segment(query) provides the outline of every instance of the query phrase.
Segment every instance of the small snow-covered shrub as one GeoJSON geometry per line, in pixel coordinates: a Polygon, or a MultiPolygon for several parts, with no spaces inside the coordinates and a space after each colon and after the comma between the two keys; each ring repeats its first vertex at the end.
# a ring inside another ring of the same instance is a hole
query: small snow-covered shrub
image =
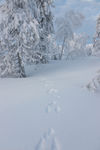
{"type": "Polygon", "coordinates": [[[99,73],[97,76],[93,78],[91,82],[88,83],[86,87],[88,88],[88,90],[96,92],[100,92],[100,70],[99,73]]]}
{"type": "Polygon", "coordinates": [[[92,54],[93,48],[93,44],[87,44],[86,47],[86,54],[87,56],[91,56],[92,54]]]}

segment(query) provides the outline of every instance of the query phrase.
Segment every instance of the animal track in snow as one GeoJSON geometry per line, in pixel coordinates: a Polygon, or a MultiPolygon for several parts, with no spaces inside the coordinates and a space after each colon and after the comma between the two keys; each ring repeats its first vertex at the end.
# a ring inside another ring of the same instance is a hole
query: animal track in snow
{"type": "Polygon", "coordinates": [[[58,114],[61,110],[61,107],[60,106],[56,106],[55,110],[58,114]]]}
{"type": "Polygon", "coordinates": [[[52,101],[54,102],[49,103],[46,109],[46,112],[49,113],[52,111],[56,111],[54,112],[59,113],[61,111],[61,107],[58,105],[56,101],[52,101]]]}
{"type": "Polygon", "coordinates": [[[59,91],[59,90],[55,88],[49,88],[47,91],[48,94],[53,97],[57,99],[56,100],[61,98],[59,94],[58,95],[59,91]]]}
{"type": "Polygon", "coordinates": [[[46,109],[46,112],[49,113],[52,111],[52,108],[49,104],[46,109]]]}
{"type": "Polygon", "coordinates": [[[51,94],[57,94],[58,93],[58,89],[52,88],[48,90],[48,93],[51,94]]]}
{"type": "Polygon", "coordinates": [[[51,101],[53,102],[48,103],[47,107],[46,108],[46,112],[49,113],[53,111],[57,113],[59,113],[61,111],[61,107],[58,105],[58,101],[57,100],[61,98],[59,94],[58,95],[59,91],[59,90],[55,88],[54,87],[54,83],[51,81],[46,80],[46,78],[43,78],[41,81],[43,85],[46,90],[47,94],[49,94],[50,95],[52,99],[56,99],[51,101]]]}
{"type": "Polygon", "coordinates": [[[53,81],[49,81],[44,78],[45,79],[41,79],[41,83],[45,86],[43,87],[49,87],[55,85],[51,82],[53,81]]]}
{"type": "Polygon", "coordinates": [[[55,133],[54,129],[49,129],[49,131],[42,136],[38,144],[37,145],[35,150],[61,150],[61,148],[56,136],[55,133]]]}

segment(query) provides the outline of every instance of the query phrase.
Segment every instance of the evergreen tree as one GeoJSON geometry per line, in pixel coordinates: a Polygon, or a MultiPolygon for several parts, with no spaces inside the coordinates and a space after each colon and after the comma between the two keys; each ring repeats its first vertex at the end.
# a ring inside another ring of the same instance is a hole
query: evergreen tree
{"type": "MultiPolygon", "coordinates": [[[[100,14],[99,17],[97,19],[96,29],[96,33],[94,37],[93,51],[93,55],[100,56],[100,14]]],[[[88,89],[96,92],[100,92],[100,69],[98,72],[97,70],[97,75],[93,78],[91,82],[88,83],[87,87],[88,89]]]]}
{"type": "Polygon", "coordinates": [[[11,77],[25,77],[25,70],[24,68],[25,64],[34,62],[36,63],[40,62],[45,63],[47,62],[48,56],[50,53],[48,38],[53,32],[53,17],[51,12],[52,0],[6,0],[6,2],[0,9],[0,14],[6,14],[2,16],[4,17],[0,21],[0,71],[0,76],[2,77],[6,77],[10,76],[11,77]]]}
{"type": "Polygon", "coordinates": [[[94,41],[93,50],[93,55],[100,56],[100,14],[99,17],[97,19],[96,29],[96,33],[94,37],[94,41]]]}
{"type": "Polygon", "coordinates": [[[38,47],[38,53],[40,56],[40,60],[42,63],[46,63],[48,60],[48,53],[49,55],[48,44],[50,43],[47,43],[48,37],[54,32],[53,23],[53,17],[51,12],[52,0],[36,0],[36,3],[39,11],[37,12],[39,12],[39,16],[38,20],[40,29],[40,35],[39,33],[40,37],[40,41],[38,47]]]}
{"type": "Polygon", "coordinates": [[[0,76],[4,77],[8,76],[15,77],[23,77],[27,76],[25,74],[24,63],[28,62],[26,61],[32,59],[34,54],[34,51],[36,47],[39,42],[38,23],[35,18],[37,14],[36,13],[35,9],[33,9],[33,6],[35,7],[36,6],[35,1],[29,0],[6,0],[6,3],[4,9],[1,9],[1,11],[5,12],[6,15],[4,17],[2,21],[1,23],[0,21],[0,58],[0,76]],[[33,4],[35,5],[31,5],[32,4],[33,4]],[[33,13],[34,10],[34,15],[33,13]]]}
{"type": "Polygon", "coordinates": [[[84,16],[80,13],[72,11],[68,11],[70,12],[66,12],[64,16],[56,19],[56,36],[60,43],[62,43],[61,46],[62,44],[61,54],[60,52],[59,59],[61,60],[63,56],[65,47],[65,43],[66,44],[68,40],[72,40],[74,35],[75,30],[81,26],[84,18],[84,16]]]}

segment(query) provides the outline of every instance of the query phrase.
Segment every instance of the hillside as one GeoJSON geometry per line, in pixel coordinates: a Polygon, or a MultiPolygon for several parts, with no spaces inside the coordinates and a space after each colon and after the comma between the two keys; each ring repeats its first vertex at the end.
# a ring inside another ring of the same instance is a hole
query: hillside
{"type": "Polygon", "coordinates": [[[69,61],[55,61],[45,65],[38,65],[38,69],[32,72],[34,66],[28,67],[26,70],[29,77],[25,79],[0,79],[0,150],[99,150],[100,148],[100,95],[95,93],[90,92],[84,87],[91,79],[96,72],[100,67],[100,59],[93,57],[69,61]]]}

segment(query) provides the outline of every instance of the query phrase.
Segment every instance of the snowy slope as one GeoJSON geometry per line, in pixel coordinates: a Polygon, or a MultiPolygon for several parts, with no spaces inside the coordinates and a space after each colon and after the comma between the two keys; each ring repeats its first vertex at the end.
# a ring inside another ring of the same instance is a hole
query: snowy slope
{"type": "Polygon", "coordinates": [[[0,150],[100,150],[100,95],[90,92],[83,87],[90,81],[90,79],[94,76],[96,72],[100,67],[100,60],[97,58],[86,58],[78,60],[57,62],[57,61],[51,63],[46,65],[38,66],[38,70],[32,73],[32,67],[27,69],[30,75],[34,75],[26,79],[0,79],[0,150]]]}

